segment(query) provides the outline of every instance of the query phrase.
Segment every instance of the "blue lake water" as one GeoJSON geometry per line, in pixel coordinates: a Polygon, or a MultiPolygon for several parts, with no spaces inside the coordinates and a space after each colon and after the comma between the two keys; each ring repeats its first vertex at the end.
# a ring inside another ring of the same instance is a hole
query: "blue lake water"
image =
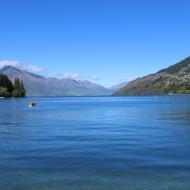
{"type": "Polygon", "coordinates": [[[5,190],[190,190],[190,96],[143,96],[139,97],[69,97],[35,98],[0,100],[0,189],[5,190]],[[38,105],[30,110],[27,105],[30,100],[35,100],[38,105]]]}

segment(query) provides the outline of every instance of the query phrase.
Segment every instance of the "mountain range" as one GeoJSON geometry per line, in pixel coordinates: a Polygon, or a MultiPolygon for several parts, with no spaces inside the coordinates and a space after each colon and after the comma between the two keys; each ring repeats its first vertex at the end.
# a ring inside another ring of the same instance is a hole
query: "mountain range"
{"type": "Polygon", "coordinates": [[[1,69],[0,68],[0,73],[5,73],[13,82],[15,78],[18,78],[22,80],[26,89],[27,95],[28,96],[102,96],[111,95],[113,92],[113,90],[108,89],[98,84],[96,84],[86,80],[84,81],[79,80],[75,80],[70,78],[59,79],[55,78],[48,78],[28,72],[11,66],[6,66],[1,69]]]}
{"type": "Polygon", "coordinates": [[[82,81],[69,78],[58,79],[56,78],[48,78],[32,73],[10,66],[6,66],[0,69],[0,73],[6,74],[13,82],[16,77],[22,80],[26,89],[27,96],[103,96],[112,95],[116,96],[135,95],[163,94],[190,94],[190,57],[187,58],[167,68],[161,70],[153,74],[148,75],[129,82],[126,82],[107,88],[95,83],[93,83],[87,80],[82,81]]]}
{"type": "Polygon", "coordinates": [[[156,73],[140,78],[137,79],[130,82],[122,88],[115,92],[113,95],[117,96],[134,95],[138,95],[159,94],[190,94],[190,57],[187,58],[165,69],[160,70],[156,73]]]}

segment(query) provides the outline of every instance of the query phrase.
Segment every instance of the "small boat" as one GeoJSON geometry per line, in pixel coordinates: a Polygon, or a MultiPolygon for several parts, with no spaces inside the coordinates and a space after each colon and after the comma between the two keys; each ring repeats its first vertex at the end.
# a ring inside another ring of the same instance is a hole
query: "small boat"
{"type": "Polygon", "coordinates": [[[28,108],[31,108],[37,105],[36,104],[35,102],[29,102],[28,106],[30,107],[28,108]]]}

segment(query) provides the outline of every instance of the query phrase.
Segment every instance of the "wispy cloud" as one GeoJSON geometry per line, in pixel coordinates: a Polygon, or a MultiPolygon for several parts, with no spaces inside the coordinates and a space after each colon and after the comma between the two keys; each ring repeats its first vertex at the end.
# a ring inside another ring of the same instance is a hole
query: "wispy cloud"
{"type": "Polygon", "coordinates": [[[15,60],[0,60],[0,67],[8,66],[12,66],[17,67],[19,64],[19,62],[15,60]]]}
{"type": "Polygon", "coordinates": [[[99,79],[96,75],[86,76],[80,75],[79,73],[73,72],[67,72],[65,73],[49,73],[48,76],[51,77],[55,77],[60,79],[65,78],[70,78],[76,80],[88,80],[92,82],[96,82],[100,80],[99,79]]]}
{"type": "Polygon", "coordinates": [[[44,70],[41,68],[33,65],[20,63],[19,61],[15,60],[0,60],[0,66],[1,68],[5,66],[11,66],[16,67],[20,69],[28,71],[28,72],[39,73],[43,72],[44,70]]]}
{"type": "Polygon", "coordinates": [[[55,77],[59,79],[68,78],[74,79],[75,80],[80,79],[80,75],[77,73],[73,72],[59,73],[61,72],[57,73],[51,73],[47,72],[47,77],[55,77]]]}
{"type": "Polygon", "coordinates": [[[23,65],[23,69],[28,70],[28,71],[38,73],[44,71],[42,68],[36,66],[30,65],[23,65]]]}
{"type": "Polygon", "coordinates": [[[60,79],[65,78],[70,78],[76,80],[88,80],[92,82],[96,82],[101,80],[95,75],[87,76],[80,75],[79,73],[73,72],[57,73],[53,73],[49,72],[46,70],[40,67],[34,65],[26,64],[20,62],[16,60],[0,60],[0,68],[1,68],[5,66],[12,66],[20,69],[23,70],[30,72],[35,73],[42,75],[46,77],[55,77],[60,79]]]}
{"type": "Polygon", "coordinates": [[[77,73],[65,73],[63,74],[64,78],[68,78],[77,79],[81,76],[77,73]]]}
{"type": "Polygon", "coordinates": [[[99,81],[99,78],[95,75],[91,75],[93,76],[88,77],[90,81],[99,81]]]}

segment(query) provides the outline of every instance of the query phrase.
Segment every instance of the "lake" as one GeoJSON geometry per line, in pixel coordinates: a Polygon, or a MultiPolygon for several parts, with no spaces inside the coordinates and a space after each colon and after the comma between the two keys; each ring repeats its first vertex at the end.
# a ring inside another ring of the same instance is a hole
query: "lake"
{"type": "Polygon", "coordinates": [[[170,96],[102,97],[42,97],[19,99],[0,100],[0,189],[5,190],[190,190],[190,96],[181,95],[179,96],[170,96]],[[28,108],[28,102],[34,100],[38,106],[32,108],[28,108]]]}

